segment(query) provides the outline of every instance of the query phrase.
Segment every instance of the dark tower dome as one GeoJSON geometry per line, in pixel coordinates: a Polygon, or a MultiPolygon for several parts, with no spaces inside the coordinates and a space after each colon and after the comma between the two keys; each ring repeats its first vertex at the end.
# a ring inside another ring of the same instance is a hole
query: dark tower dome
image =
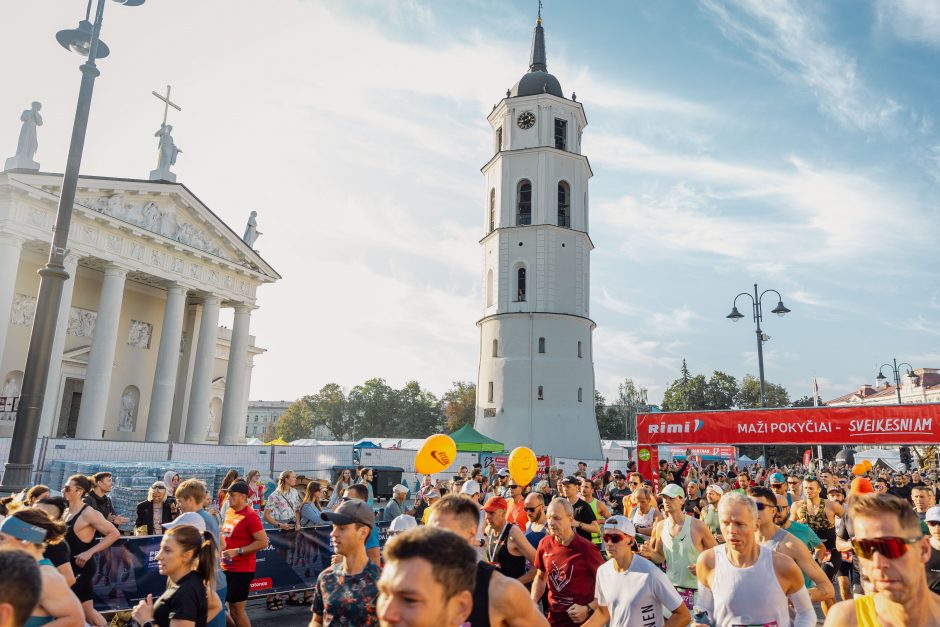
{"type": "Polygon", "coordinates": [[[531,50],[529,70],[513,87],[510,93],[511,97],[536,95],[546,93],[559,97],[564,97],[561,86],[557,78],[547,71],[544,32],[541,19],[539,16],[534,30],[531,50]]]}

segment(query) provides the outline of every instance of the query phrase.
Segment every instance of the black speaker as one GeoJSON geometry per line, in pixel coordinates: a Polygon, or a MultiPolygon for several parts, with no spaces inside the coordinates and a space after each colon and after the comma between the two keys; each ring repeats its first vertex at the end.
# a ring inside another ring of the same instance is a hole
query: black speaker
{"type": "Polygon", "coordinates": [[[373,469],[373,490],[376,498],[391,498],[392,494],[392,488],[397,484],[401,483],[403,471],[402,469],[373,469]]]}

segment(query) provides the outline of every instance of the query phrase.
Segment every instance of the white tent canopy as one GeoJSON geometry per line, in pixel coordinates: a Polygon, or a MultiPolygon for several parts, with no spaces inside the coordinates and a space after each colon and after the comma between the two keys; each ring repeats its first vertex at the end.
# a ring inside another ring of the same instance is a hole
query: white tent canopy
{"type": "Polygon", "coordinates": [[[867,460],[874,465],[877,460],[880,459],[889,466],[896,471],[901,469],[900,453],[898,449],[872,448],[855,452],[855,462],[860,463],[867,460]]]}

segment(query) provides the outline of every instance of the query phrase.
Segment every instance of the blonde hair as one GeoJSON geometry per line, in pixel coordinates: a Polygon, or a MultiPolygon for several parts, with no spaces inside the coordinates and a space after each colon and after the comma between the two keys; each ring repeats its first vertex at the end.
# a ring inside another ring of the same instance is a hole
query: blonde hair
{"type": "Polygon", "coordinates": [[[897,519],[900,525],[905,531],[915,535],[921,535],[920,521],[916,513],[907,501],[890,494],[864,493],[851,496],[848,501],[848,516],[854,521],[860,518],[871,518],[886,515],[897,519]]]}

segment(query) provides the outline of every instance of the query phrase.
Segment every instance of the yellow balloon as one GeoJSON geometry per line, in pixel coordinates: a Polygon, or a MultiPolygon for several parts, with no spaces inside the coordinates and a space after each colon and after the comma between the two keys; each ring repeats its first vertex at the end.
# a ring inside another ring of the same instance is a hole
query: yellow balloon
{"type": "Polygon", "coordinates": [[[433,474],[442,472],[452,465],[456,457],[457,450],[455,441],[447,434],[435,434],[426,439],[416,454],[415,465],[416,472],[420,474],[433,474]]]}
{"type": "Polygon", "coordinates": [[[872,470],[873,466],[870,460],[865,460],[861,463],[865,466],[865,471],[867,472],[872,470]]]}
{"type": "Polygon", "coordinates": [[[525,486],[529,484],[536,475],[538,464],[537,459],[533,451],[527,447],[516,447],[510,454],[508,460],[508,469],[513,480],[520,486],[525,486]]]}

